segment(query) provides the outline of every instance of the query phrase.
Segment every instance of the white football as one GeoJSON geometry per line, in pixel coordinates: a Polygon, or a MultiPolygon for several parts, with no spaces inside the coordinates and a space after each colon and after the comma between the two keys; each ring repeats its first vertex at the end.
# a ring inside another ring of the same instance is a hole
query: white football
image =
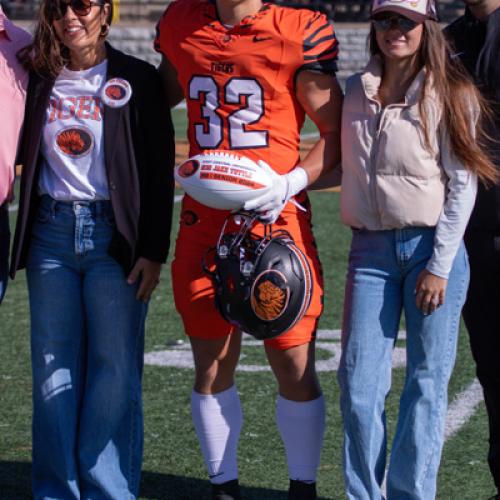
{"type": "Polygon", "coordinates": [[[268,173],[252,160],[246,157],[222,151],[216,151],[195,155],[175,168],[175,179],[183,188],[187,194],[200,203],[212,208],[226,210],[236,210],[241,208],[246,201],[251,200],[265,193],[272,186],[272,181],[268,173]]]}

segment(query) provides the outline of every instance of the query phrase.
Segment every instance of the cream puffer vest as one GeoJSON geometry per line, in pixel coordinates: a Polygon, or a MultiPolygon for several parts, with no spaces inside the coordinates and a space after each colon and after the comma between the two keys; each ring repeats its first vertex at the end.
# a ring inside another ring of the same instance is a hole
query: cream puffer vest
{"type": "Polygon", "coordinates": [[[448,134],[440,126],[441,108],[432,92],[428,92],[425,101],[425,108],[428,115],[428,127],[432,151],[427,150],[418,103],[426,78],[425,70],[420,71],[406,93],[404,102],[383,107],[375,98],[381,82],[382,66],[379,57],[373,57],[363,72],[352,76],[347,82],[342,117],[342,164],[341,217],[343,222],[352,227],[373,230],[397,229],[410,226],[431,227],[437,224],[445,200],[447,177],[443,168],[444,162],[456,163],[458,168],[463,168],[450,153],[448,134]]]}

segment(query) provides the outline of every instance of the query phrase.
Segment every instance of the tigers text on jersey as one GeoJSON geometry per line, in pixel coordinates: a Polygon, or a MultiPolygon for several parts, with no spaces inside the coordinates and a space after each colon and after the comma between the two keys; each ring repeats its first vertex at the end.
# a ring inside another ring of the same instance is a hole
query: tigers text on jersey
{"type": "Polygon", "coordinates": [[[333,27],[324,15],[308,10],[298,10],[266,4],[254,15],[245,17],[237,26],[226,27],[218,19],[215,3],[209,0],[176,0],[168,7],[158,25],[155,46],[176,69],[187,103],[189,125],[190,157],[208,149],[236,150],[254,160],[264,159],[280,173],[289,172],[299,161],[299,136],[305,114],[295,95],[295,78],[300,71],[309,70],[335,74],[338,44],[333,27]]]}

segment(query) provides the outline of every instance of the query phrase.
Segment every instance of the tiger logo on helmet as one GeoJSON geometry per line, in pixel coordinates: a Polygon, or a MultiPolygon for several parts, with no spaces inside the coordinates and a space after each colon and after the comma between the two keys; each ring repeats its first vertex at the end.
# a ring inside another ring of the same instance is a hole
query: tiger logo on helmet
{"type": "Polygon", "coordinates": [[[256,221],[256,217],[241,213],[228,216],[220,234],[217,246],[207,253],[214,253],[214,269],[210,269],[205,260],[204,269],[211,277],[215,288],[215,302],[218,310],[227,321],[236,326],[242,331],[262,340],[273,338],[289,330],[303,317],[310,304],[312,291],[312,277],[309,263],[288,232],[283,230],[269,231],[263,238],[252,233],[251,228],[256,221]],[[237,232],[226,232],[227,222],[238,216],[243,220],[237,232]]]}
{"type": "Polygon", "coordinates": [[[251,305],[253,310],[258,317],[265,321],[270,321],[278,318],[285,312],[289,296],[289,290],[286,284],[286,278],[281,272],[273,270],[266,270],[259,275],[255,280],[252,286],[251,297],[251,305]]]}

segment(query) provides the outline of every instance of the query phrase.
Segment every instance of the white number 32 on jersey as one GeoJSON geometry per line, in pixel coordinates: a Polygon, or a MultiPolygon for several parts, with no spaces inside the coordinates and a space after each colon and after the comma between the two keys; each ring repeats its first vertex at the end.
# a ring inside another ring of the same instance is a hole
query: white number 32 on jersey
{"type": "Polygon", "coordinates": [[[228,129],[229,149],[243,149],[268,147],[268,132],[255,130],[247,131],[245,126],[257,123],[264,114],[263,90],[257,80],[250,78],[232,78],[224,85],[222,93],[225,105],[238,104],[243,101],[243,105],[231,113],[227,118],[227,125],[224,124],[224,120],[220,112],[219,87],[212,76],[194,76],[189,83],[189,99],[199,101],[201,106],[201,114],[203,121],[194,124],[196,141],[201,149],[217,149],[224,139],[224,126],[228,129]]]}

